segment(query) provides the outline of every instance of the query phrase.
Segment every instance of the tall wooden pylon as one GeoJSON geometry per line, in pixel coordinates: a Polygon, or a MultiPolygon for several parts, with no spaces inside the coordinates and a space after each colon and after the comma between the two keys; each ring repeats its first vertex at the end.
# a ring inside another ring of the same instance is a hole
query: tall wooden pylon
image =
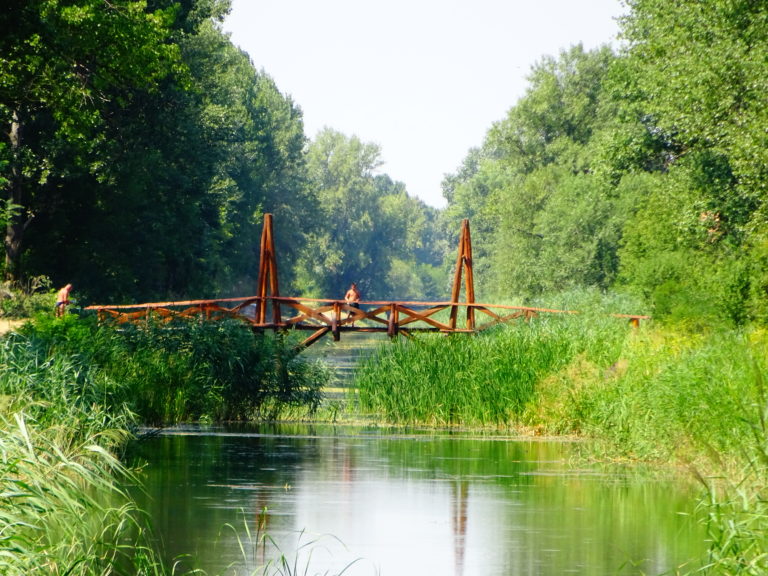
{"type": "MultiPolygon", "coordinates": [[[[273,235],[272,214],[265,214],[261,239],[257,293],[258,301],[256,315],[256,322],[263,325],[266,321],[267,300],[270,296],[279,298],[279,290],[277,266],[273,235]]],[[[281,324],[280,302],[272,299],[272,324],[281,324]]]]}
{"type": "MultiPolygon", "coordinates": [[[[458,247],[458,252],[454,278],[451,297],[452,304],[450,318],[450,327],[455,330],[457,318],[462,279],[464,273],[465,287],[465,304],[475,304],[475,299],[472,260],[472,253],[470,229],[468,219],[463,219],[462,224],[458,247]]],[[[474,307],[467,305],[467,320],[466,327],[471,330],[475,330],[475,320],[474,307]]]]}

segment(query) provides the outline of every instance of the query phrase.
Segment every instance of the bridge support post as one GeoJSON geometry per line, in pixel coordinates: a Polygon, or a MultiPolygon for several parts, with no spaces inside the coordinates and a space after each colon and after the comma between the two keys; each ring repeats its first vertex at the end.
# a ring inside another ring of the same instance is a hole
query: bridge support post
{"type": "Polygon", "coordinates": [[[390,307],[388,319],[387,330],[387,334],[389,338],[393,338],[397,336],[399,332],[399,312],[396,303],[392,303],[388,306],[390,307]]]}
{"type": "Polygon", "coordinates": [[[256,314],[256,322],[261,325],[266,323],[267,300],[272,299],[272,323],[276,326],[281,323],[281,317],[280,302],[274,298],[279,296],[279,290],[277,266],[273,235],[272,214],[266,213],[264,219],[261,240],[257,292],[258,300],[256,314]]]}
{"type": "Polygon", "coordinates": [[[338,301],[333,303],[333,313],[331,323],[331,330],[334,341],[340,341],[340,324],[342,321],[342,317],[341,319],[342,312],[340,303],[338,301]]]}
{"type": "Polygon", "coordinates": [[[471,239],[469,223],[469,219],[463,219],[462,224],[458,247],[458,252],[451,297],[452,306],[450,316],[450,328],[455,330],[457,320],[458,310],[462,279],[464,273],[465,287],[465,295],[467,307],[466,322],[467,329],[475,330],[475,317],[473,304],[475,303],[474,284],[473,276],[471,239]]]}

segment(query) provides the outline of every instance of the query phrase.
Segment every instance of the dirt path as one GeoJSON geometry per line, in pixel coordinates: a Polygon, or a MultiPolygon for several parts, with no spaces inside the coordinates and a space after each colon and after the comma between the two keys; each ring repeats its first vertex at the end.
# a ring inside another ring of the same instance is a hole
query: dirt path
{"type": "Polygon", "coordinates": [[[0,335],[4,334],[10,331],[14,330],[23,324],[26,320],[0,318],[0,335]]]}

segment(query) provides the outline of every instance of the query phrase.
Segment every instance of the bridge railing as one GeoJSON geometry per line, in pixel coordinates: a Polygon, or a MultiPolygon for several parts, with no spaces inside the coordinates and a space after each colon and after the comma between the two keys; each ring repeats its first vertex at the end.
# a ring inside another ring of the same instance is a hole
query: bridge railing
{"type": "MultiPolygon", "coordinates": [[[[101,322],[110,320],[119,324],[143,322],[151,320],[158,322],[171,322],[177,319],[191,319],[218,320],[233,317],[248,323],[256,330],[303,330],[313,332],[299,346],[307,347],[329,332],[338,341],[342,332],[348,331],[385,333],[392,338],[400,334],[407,336],[417,332],[462,333],[474,333],[498,324],[520,319],[527,320],[542,314],[578,314],[578,311],[507,305],[478,303],[405,301],[362,301],[359,308],[351,306],[342,300],[269,296],[265,297],[254,296],[225,299],[160,302],[130,305],[102,306],[90,306],[86,309],[96,311],[101,322]],[[268,314],[264,321],[258,321],[258,310],[266,308],[277,310],[276,317],[268,314]],[[456,324],[457,313],[462,310],[466,313],[466,322],[463,327],[456,324]]],[[[616,314],[612,316],[628,319],[635,326],[648,316],[616,314]]]]}

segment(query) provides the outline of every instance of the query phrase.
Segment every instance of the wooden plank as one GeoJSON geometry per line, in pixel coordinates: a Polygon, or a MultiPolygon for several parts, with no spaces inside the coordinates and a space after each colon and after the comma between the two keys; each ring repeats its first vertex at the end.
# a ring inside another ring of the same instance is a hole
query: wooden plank
{"type": "Polygon", "coordinates": [[[310,336],[300,343],[297,347],[299,349],[307,348],[323,336],[329,332],[330,328],[324,327],[314,332],[311,336],[310,336]]]}

